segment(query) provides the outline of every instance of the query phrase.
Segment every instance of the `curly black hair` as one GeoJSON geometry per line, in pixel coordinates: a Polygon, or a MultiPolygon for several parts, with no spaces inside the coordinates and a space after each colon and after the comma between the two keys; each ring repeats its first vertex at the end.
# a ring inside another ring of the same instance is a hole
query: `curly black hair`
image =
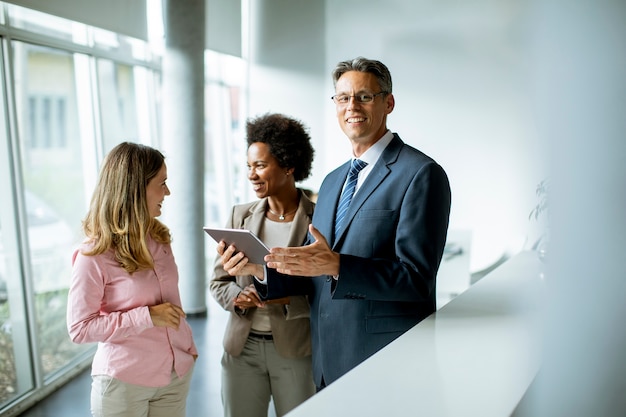
{"type": "Polygon", "coordinates": [[[293,118],[277,113],[272,114],[268,113],[248,120],[246,128],[248,146],[254,143],[259,142],[267,144],[272,155],[277,160],[280,167],[294,169],[293,176],[296,183],[306,179],[310,176],[315,151],[310,143],[311,139],[307,129],[302,122],[293,118]]]}

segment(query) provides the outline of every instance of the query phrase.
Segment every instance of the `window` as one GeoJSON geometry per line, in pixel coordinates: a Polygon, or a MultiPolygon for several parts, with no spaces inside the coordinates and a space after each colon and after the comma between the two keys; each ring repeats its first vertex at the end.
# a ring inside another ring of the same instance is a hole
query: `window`
{"type": "Polygon", "coordinates": [[[90,360],[94,345],[76,345],[68,338],[66,322],[67,293],[71,280],[71,258],[74,250],[83,237],[81,226],[96,179],[100,162],[107,151],[121,141],[132,140],[157,146],[159,132],[158,111],[159,63],[145,43],[122,36],[0,2],[0,19],[0,34],[9,32],[4,26],[12,25],[20,30],[12,31],[10,41],[0,40],[0,53],[5,64],[0,67],[0,193],[3,197],[0,206],[0,414],[19,405],[20,401],[36,399],[34,392],[50,390],[80,363],[90,360]]]}
{"type": "MultiPolygon", "coordinates": [[[[205,146],[206,157],[205,194],[205,224],[222,228],[232,204],[253,199],[248,194],[252,192],[246,178],[247,145],[245,137],[245,116],[246,110],[243,99],[247,86],[241,83],[245,80],[246,62],[242,59],[210,51],[205,51],[205,67],[207,72],[205,90],[205,119],[206,123],[205,146]]],[[[213,248],[206,248],[210,258],[208,265],[212,264],[215,254],[213,248]]]]}
{"type": "Polygon", "coordinates": [[[73,248],[80,238],[80,219],[84,216],[85,202],[83,175],[82,141],[79,124],[78,89],[76,83],[75,70],[88,70],[80,67],[81,61],[73,59],[75,54],[13,41],[14,71],[14,91],[17,107],[18,131],[23,133],[19,139],[21,175],[24,187],[22,196],[25,203],[28,252],[25,256],[34,291],[33,300],[38,340],[38,349],[44,377],[49,376],[72,360],[88,347],[73,344],[68,338],[65,320],[66,300],[71,274],[71,255],[73,248]]]}
{"type": "Polygon", "coordinates": [[[119,143],[123,141],[141,141],[138,127],[137,104],[135,96],[135,83],[133,69],[130,65],[117,64],[109,60],[98,59],[98,78],[100,109],[102,120],[102,131],[105,148],[105,153],[119,143]]]}
{"type": "MultiPolygon", "coordinates": [[[[99,165],[106,153],[119,142],[129,140],[160,147],[160,59],[153,45],[99,29],[0,2],[0,53],[6,65],[0,66],[0,192],[3,197],[0,207],[0,414],[36,397],[28,394],[50,391],[81,363],[89,360],[94,346],[75,345],[68,339],[65,317],[68,290],[71,278],[71,254],[83,236],[81,226],[97,176],[99,165]],[[11,33],[10,40],[1,39],[2,33],[11,33]]],[[[205,135],[206,145],[206,224],[221,226],[232,204],[253,198],[245,175],[246,156],[245,127],[246,63],[242,59],[207,51],[205,135]]],[[[210,251],[211,264],[215,251],[210,251]]]]}

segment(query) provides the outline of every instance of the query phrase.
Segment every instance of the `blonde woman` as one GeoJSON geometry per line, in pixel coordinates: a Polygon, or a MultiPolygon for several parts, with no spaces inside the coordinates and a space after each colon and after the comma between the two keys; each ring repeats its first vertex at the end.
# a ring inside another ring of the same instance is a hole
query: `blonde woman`
{"type": "Polygon", "coordinates": [[[68,300],[67,317],[69,335],[75,343],[99,343],[92,365],[91,413],[96,417],[148,416],[153,417],[185,417],[186,400],[197,350],[181,304],[178,286],[178,271],[170,245],[171,239],[169,229],[155,218],[161,215],[163,200],[170,192],[166,184],[167,170],[162,153],[148,146],[131,143],[122,143],[112,149],[105,159],[83,226],[86,239],[74,253],[72,279],[68,300]]]}

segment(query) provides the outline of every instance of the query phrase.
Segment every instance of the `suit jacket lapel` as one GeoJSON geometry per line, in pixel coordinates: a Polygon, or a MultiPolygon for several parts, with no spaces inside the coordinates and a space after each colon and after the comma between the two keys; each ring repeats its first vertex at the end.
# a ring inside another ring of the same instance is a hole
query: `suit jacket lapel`
{"type": "Polygon", "coordinates": [[[247,215],[243,220],[243,227],[251,231],[257,235],[259,234],[265,215],[265,208],[267,204],[267,198],[263,198],[265,199],[260,200],[254,205],[250,206],[249,211],[247,215]]]}
{"type": "MultiPolygon", "coordinates": [[[[288,246],[300,246],[304,241],[308,232],[308,225],[312,216],[314,205],[302,192],[300,199],[298,211],[294,219],[295,224],[292,226],[288,242],[288,246]]],[[[262,225],[265,220],[265,214],[268,202],[266,197],[250,207],[248,214],[243,220],[244,227],[259,236],[262,225]]]]}

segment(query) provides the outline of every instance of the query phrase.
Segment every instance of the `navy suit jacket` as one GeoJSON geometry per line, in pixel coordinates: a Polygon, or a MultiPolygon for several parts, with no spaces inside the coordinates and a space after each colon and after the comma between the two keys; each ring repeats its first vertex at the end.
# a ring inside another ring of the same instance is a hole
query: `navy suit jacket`
{"type": "Polygon", "coordinates": [[[323,377],[325,384],[330,384],[436,310],[436,276],[442,256],[447,234],[451,198],[448,178],[441,166],[428,156],[403,142],[395,133],[393,138],[352,200],[339,235],[333,236],[336,207],[349,169],[349,161],[329,174],[322,183],[312,223],[326,238],[334,250],[340,254],[340,271],[338,281],[326,276],[310,278],[290,277],[268,268],[266,285],[256,283],[262,298],[278,298],[289,294],[308,293],[311,306],[311,325],[314,379],[319,387],[323,377]]]}

